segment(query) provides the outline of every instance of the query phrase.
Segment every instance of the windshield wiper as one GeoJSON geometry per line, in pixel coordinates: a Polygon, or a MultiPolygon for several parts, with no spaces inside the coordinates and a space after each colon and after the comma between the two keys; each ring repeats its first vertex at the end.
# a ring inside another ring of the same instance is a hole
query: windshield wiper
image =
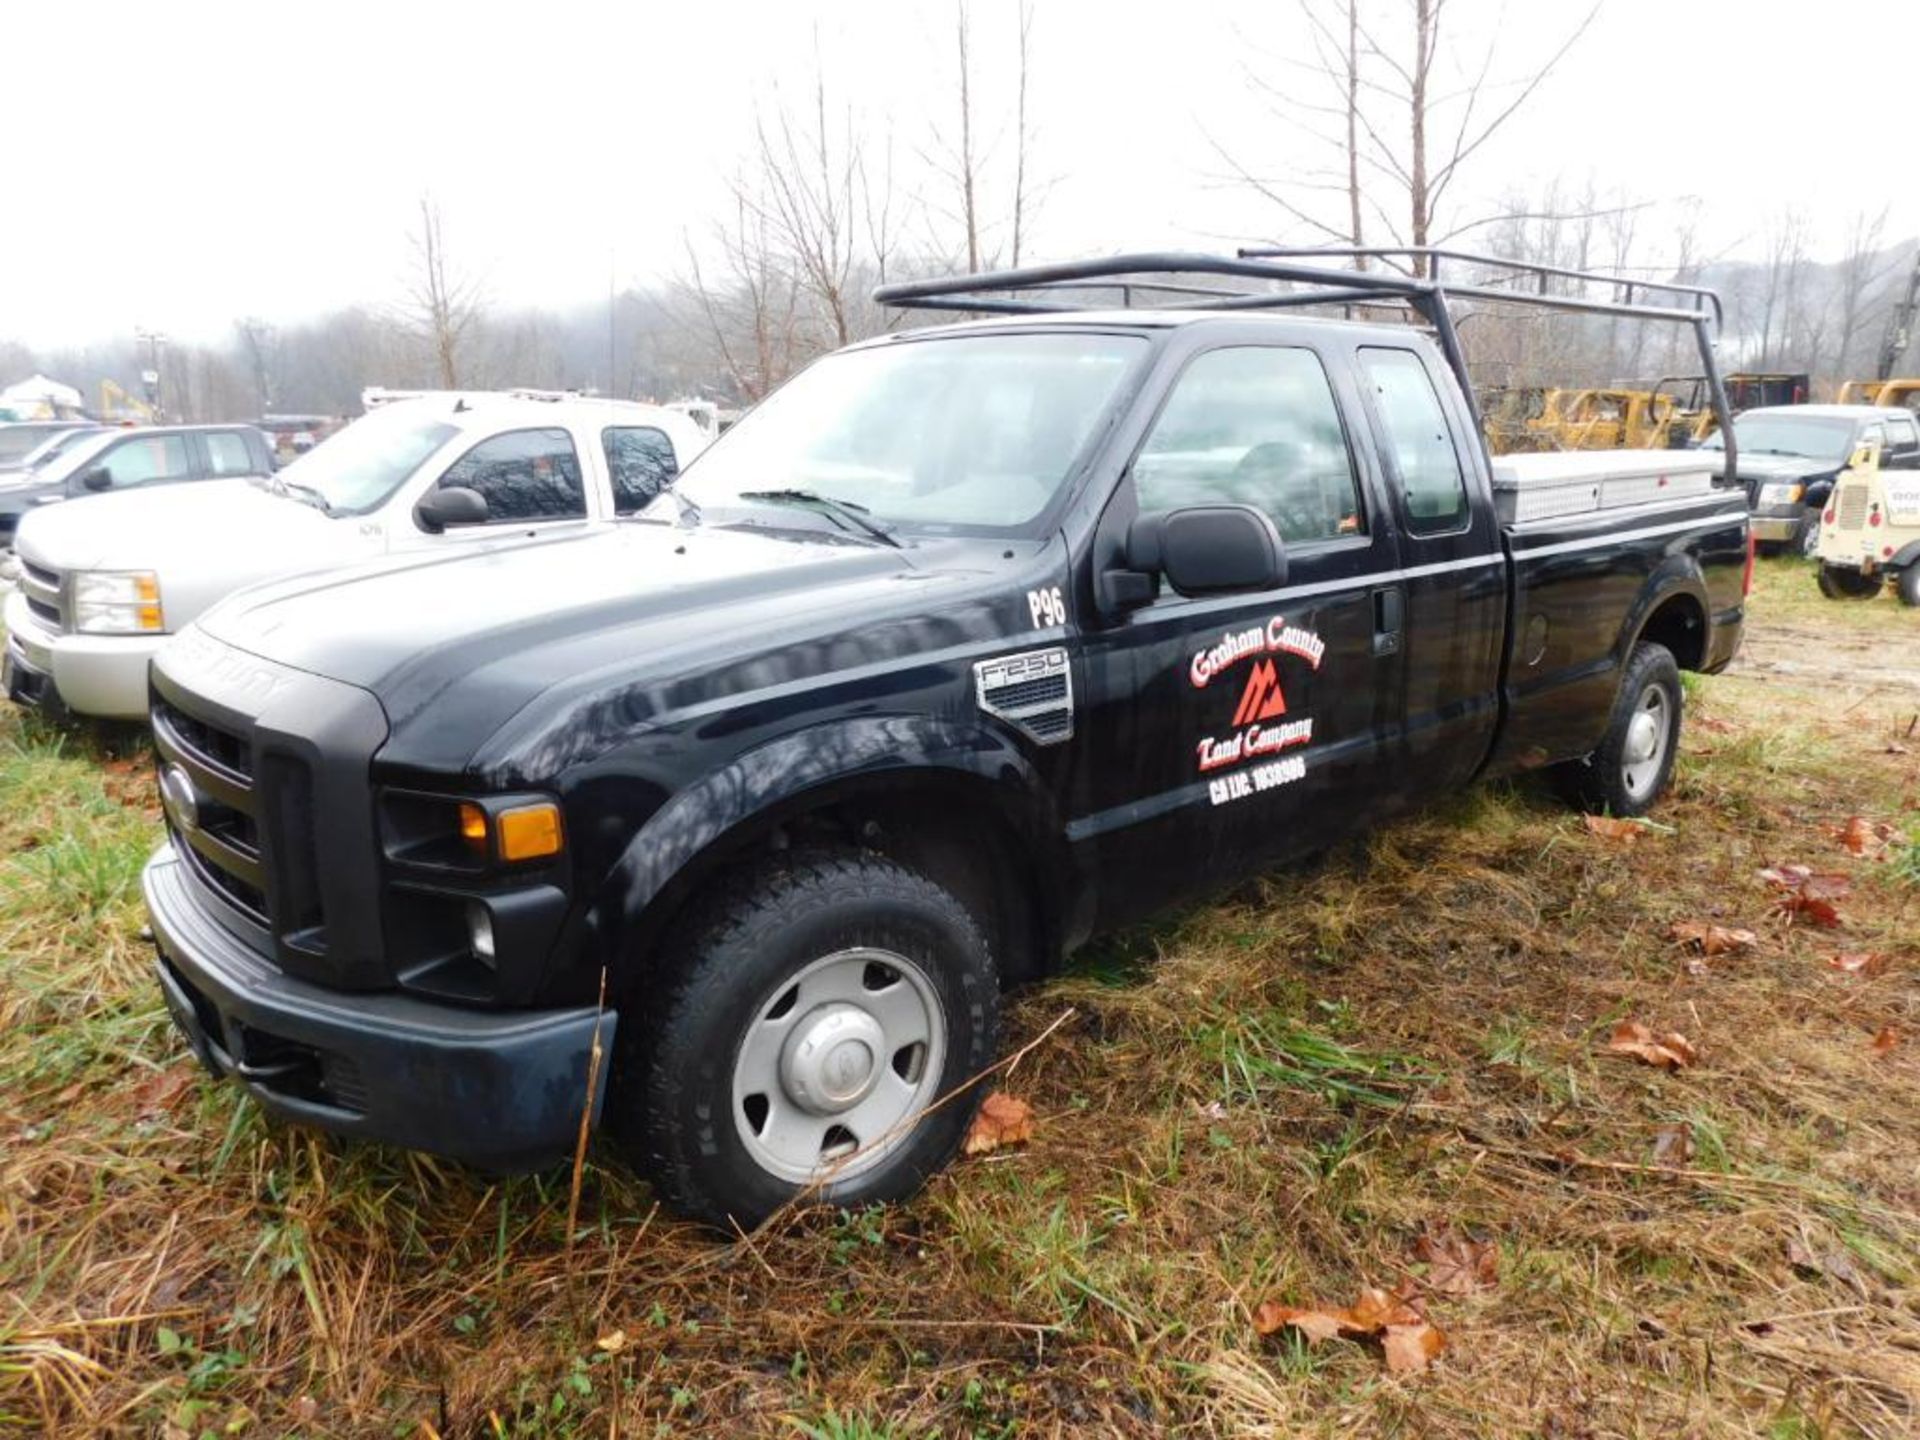
{"type": "Polygon", "coordinates": [[[695,502],[674,487],[670,486],[666,489],[679,507],[681,519],[695,526],[701,524],[702,510],[695,502]]]}
{"type": "Polygon", "coordinates": [[[261,478],[260,483],[271,493],[295,498],[320,510],[329,516],[333,513],[331,504],[320,490],[276,475],[261,478]]]}
{"type": "Polygon", "coordinates": [[[892,534],[890,528],[870,518],[869,508],[854,502],[835,499],[808,489],[796,488],[781,488],[758,491],[739,492],[738,498],[751,501],[816,507],[845,528],[858,529],[872,538],[893,548],[901,548],[900,543],[892,534]]]}

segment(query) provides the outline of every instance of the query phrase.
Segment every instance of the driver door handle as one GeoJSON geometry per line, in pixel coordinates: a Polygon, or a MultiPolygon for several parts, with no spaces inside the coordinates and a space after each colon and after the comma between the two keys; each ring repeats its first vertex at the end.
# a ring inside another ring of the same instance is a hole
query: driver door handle
{"type": "Polygon", "coordinates": [[[1397,585],[1376,589],[1373,593],[1374,626],[1371,652],[1376,658],[1399,653],[1404,625],[1405,598],[1403,589],[1397,585]]]}

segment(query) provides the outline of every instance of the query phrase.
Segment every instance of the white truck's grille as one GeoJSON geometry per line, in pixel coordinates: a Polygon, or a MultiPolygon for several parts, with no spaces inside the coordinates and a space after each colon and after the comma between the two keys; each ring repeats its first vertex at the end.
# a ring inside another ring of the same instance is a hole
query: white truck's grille
{"type": "Polygon", "coordinates": [[[23,561],[20,585],[30,611],[38,618],[55,629],[64,631],[66,627],[63,596],[63,578],[60,574],[30,562],[23,561]]]}
{"type": "Polygon", "coordinates": [[[1844,529],[1860,529],[1865,525],[1868,497],[1868,487],[1862,484],[1851,484],[1841,487],[1838,504],[1837,527],[1844,529]]]}

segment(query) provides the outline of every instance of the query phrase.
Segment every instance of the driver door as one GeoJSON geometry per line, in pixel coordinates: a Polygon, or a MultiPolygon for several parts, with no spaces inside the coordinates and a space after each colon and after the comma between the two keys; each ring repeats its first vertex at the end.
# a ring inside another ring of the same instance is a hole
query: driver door
{"type": "Polygon", "coordinates": [[[1299,346],[1248,344],[1205,349],[1185,363],[1126,476],[1141,513],[1223,503],[1252,505],[1272,518],[1287,549],[1287,573],[1279,587],[1252,593],[1189,599],[1168,590],[1083,640],[1084,713],[1071,828],[1093,848],[1102,925],[1136,918],[1185,893],[1223,884],[1319,847],[1385,806],[1399,789],[1404,605],[1392,519],[1366,502],[1375,493],[1349,440],[1347,416],[1359,414],[1345,355],[1299,346]]]}

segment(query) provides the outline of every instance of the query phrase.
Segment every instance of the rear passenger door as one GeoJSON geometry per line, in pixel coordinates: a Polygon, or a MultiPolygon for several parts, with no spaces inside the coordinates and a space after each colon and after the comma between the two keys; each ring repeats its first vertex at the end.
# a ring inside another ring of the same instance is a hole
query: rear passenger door
{"type": "Polygon", "coordinates": [[[1109,514],[1144,513],[1220,503],[1249,504],[1271,517],[1285,542],[1289,568],[1281,586],[1258,592],[1190,599],[1167,590],[1109,626],[1084,632],[1082,725],[1077,734],[1072,834],[1093,846],[1105,924],[1145,913],[1203,881],[1225,882],[1319,846],[1390,802],[1399,785],[1400,666],[1393,530],[1366,501],[1367,479],[1348,436],[1352,386],[1312,347],[1259,343],[1206,348],[1185,361],[1136,453],[1109,514]]]}
{"type": "Polygon", "coordinates": [[[1497,715],[1497,689],[1505,634],[1506,567],[1478,443],[1457,388],[1430,350],[1408,346],[1357,346],[1353,358],[1399,528],[1406,600],[1405,649],[1405,749],[1409,790],[1436,792],[1462,783],[1480,766],[1492,741],[1497,715]]]}

